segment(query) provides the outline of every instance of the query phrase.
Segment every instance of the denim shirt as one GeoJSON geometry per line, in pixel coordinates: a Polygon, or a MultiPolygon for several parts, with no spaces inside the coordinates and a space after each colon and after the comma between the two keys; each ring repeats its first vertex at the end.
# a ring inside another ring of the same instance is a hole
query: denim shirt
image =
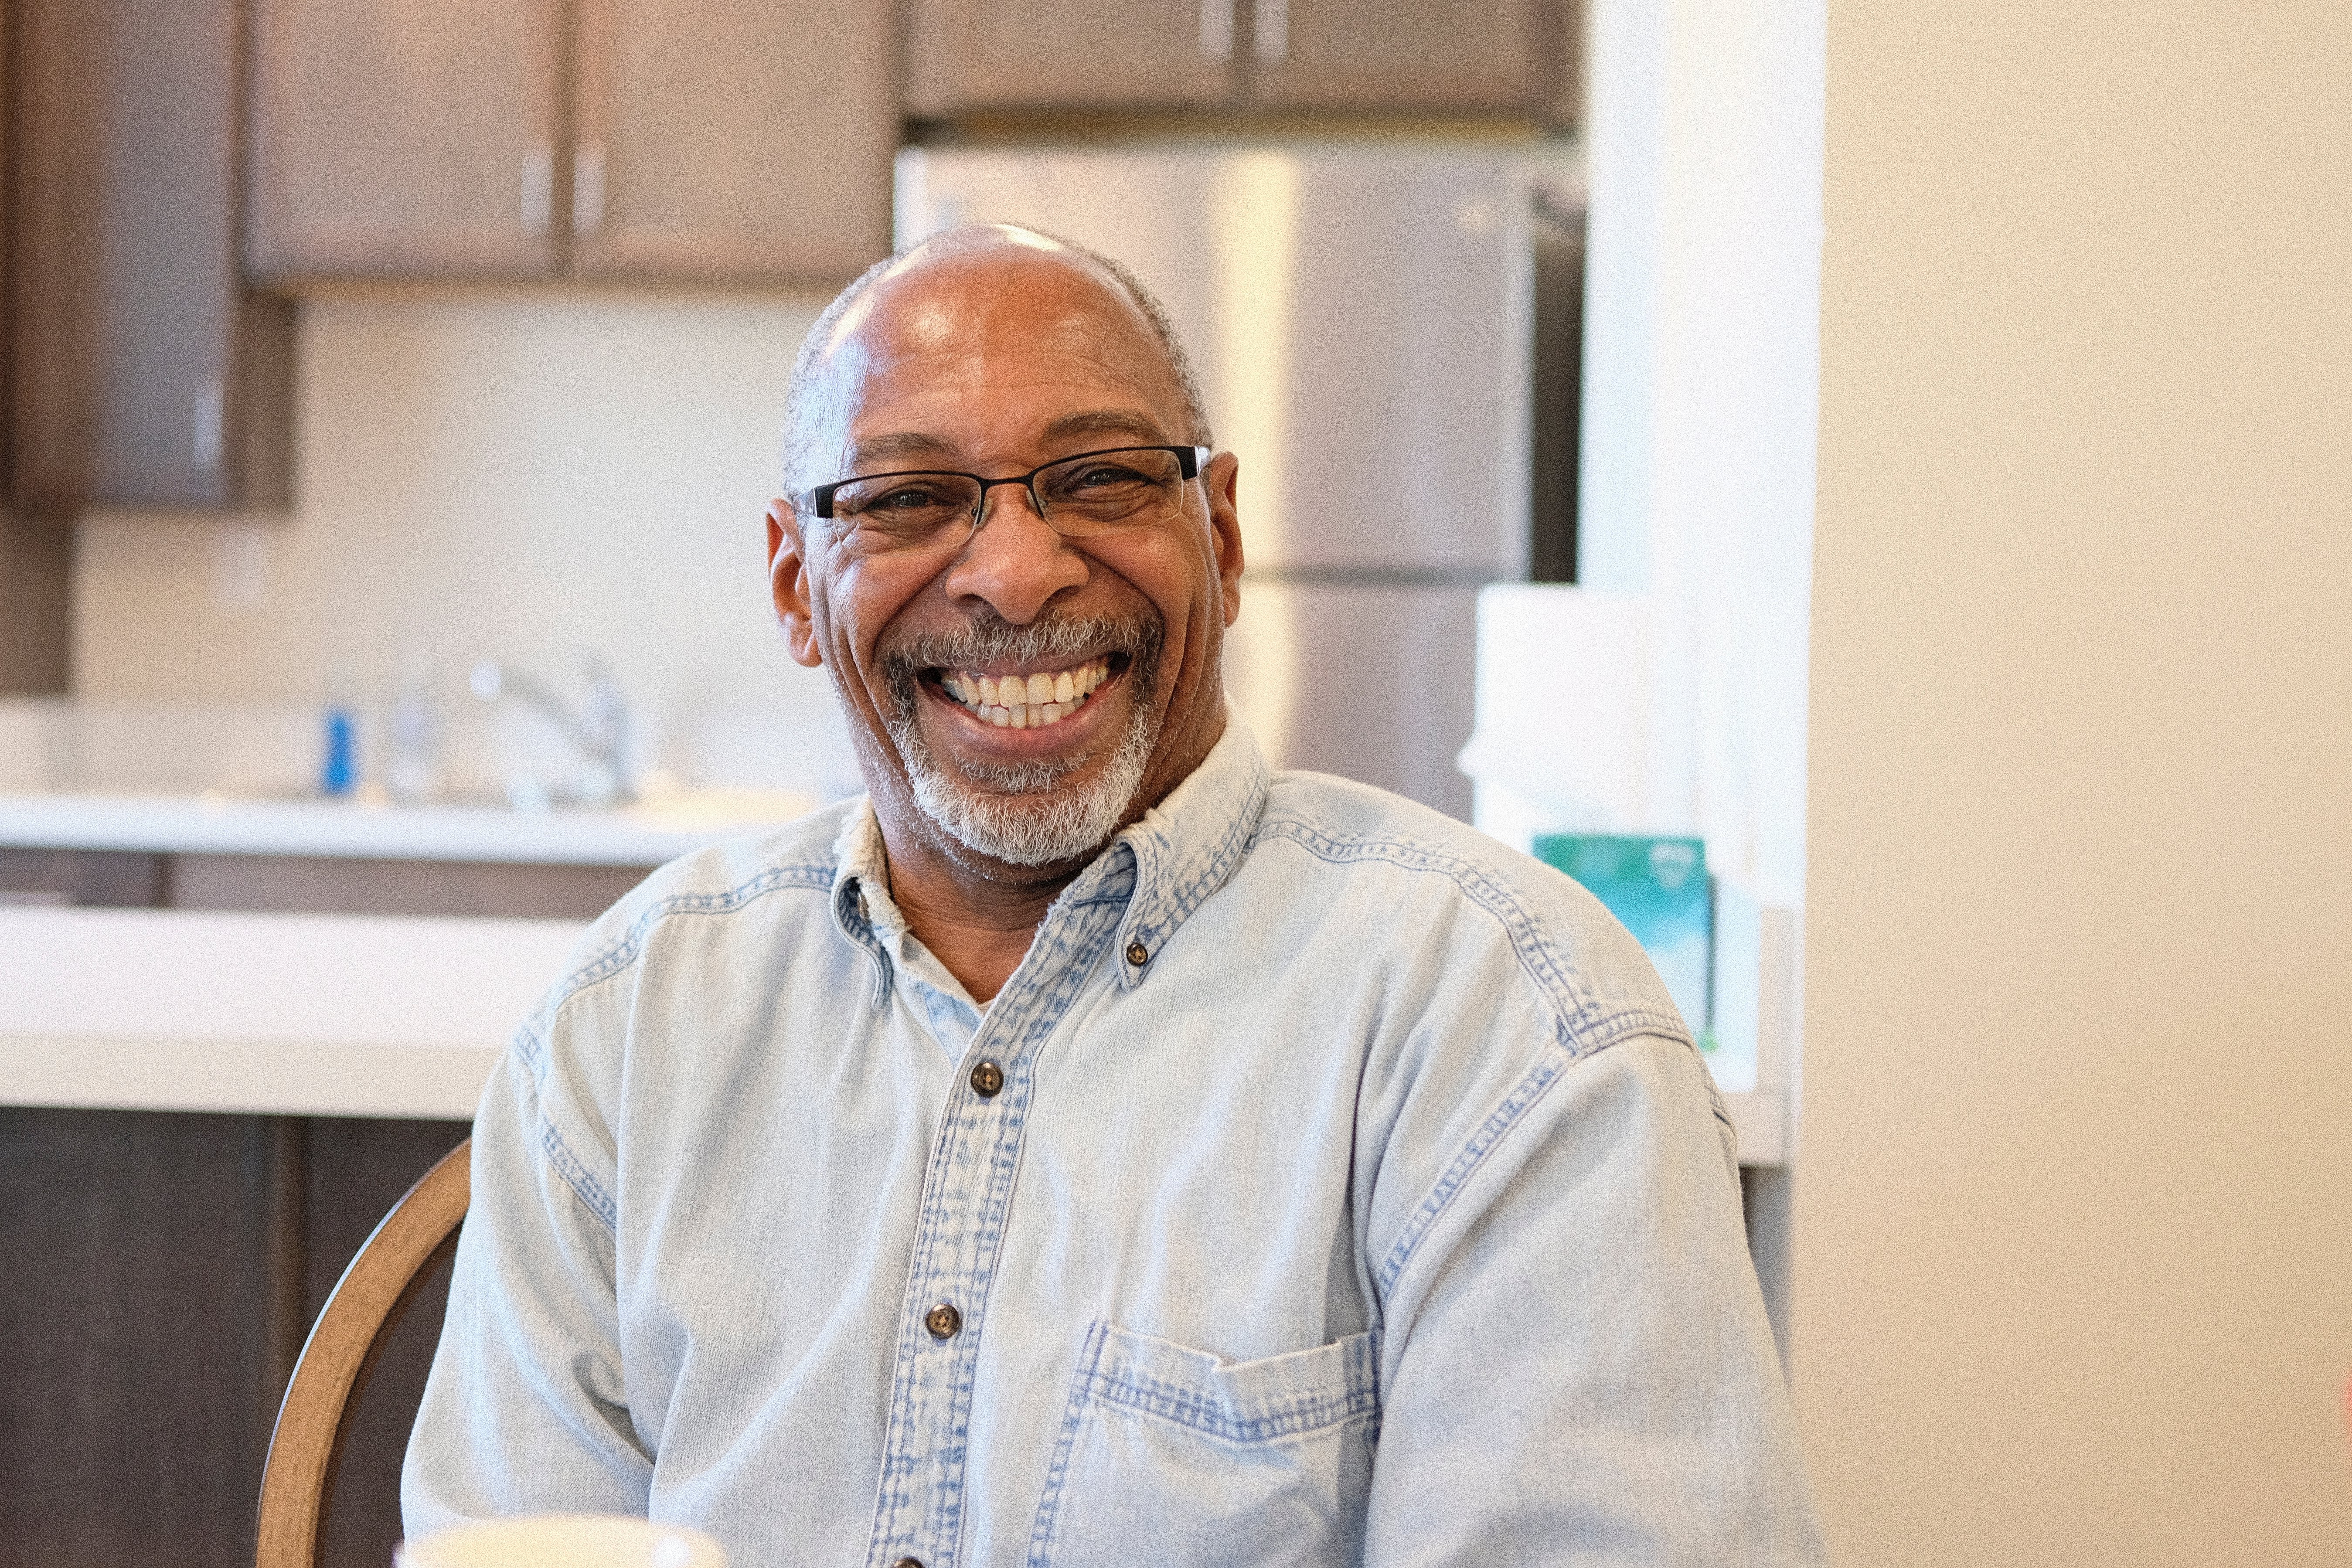
{"type": "Polygon", "coordinates": [[[411,1535],[463,1519],[552,1511],[645,1512],[718,1535],[736,1565],[1604,1563],[1815,1563],[1820,1557],[1780,1371],[1743,1242],[1731,1131],[1702,1062],[1640,948],[1572,881],[1437,814],[1340,779],[1269,772],[1236,720],[1202,765],[1064,890],[999,996],[977,1007],[891,903],[879,830],[865,800],[667,866],[603,918],[494,1073],[476,1121],[472,1194],[447,1318],[403,1478],[411,1535]]]}

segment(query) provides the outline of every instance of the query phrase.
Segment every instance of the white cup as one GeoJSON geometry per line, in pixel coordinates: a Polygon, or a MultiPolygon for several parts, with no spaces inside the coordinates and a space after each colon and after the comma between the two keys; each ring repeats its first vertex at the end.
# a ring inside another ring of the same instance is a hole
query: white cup
{"type": "Polygon", "coordinates": [[[523,1518],[459,1525],[399,1545],[394,1553],[394,1568],[725,1568],[725,1552],[715,1540],[689,1528],[632,1517],[602,1515],[563,1515],[523,1518]]]}

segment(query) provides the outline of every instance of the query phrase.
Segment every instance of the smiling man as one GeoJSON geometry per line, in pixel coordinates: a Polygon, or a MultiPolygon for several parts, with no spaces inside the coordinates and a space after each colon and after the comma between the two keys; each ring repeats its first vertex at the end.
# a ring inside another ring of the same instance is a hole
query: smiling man
{"type": "Polygon", "coordinates": [[[1776,1361],[1743,1244],[1729,1127],[1684,1026],[1636,945],[1573,883],[1432,812],[1344,780],[1271,772],[1223,701],[1218,670],[1244,566],[1235,455],[1216,452],[1191,373],[1158,305],[1113,262],[1024,230],[975,227],[936,238],[859,279],[813,328],[788,395],[785,499],[768,514],[771,586],[793,658],[829,669],[856,737],[869,795],[763,839],[720,847],[667,867],[606,916],[504,1059],[477,1118],[474,1204],[403,1490],[412,1534],[460,1519],[541,1511],[637,1511],[708,1528],[751,1564],[1806,1563],[1819,1557],[1776,1361]]]}

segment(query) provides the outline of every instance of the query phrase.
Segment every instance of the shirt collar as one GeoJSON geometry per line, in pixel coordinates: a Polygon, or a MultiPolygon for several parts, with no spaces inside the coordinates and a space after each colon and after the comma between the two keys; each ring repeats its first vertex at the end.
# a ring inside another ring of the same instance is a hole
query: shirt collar
{"type": "Polygon", "coordinates": [[[1201,764],[1145,816],[1120,834],[1112,846],[1063,896],[1072,899],[1098,874],[1113,874],[1107,865],[1122,847],[1132,860],[1132,889],[1117,939],[1118,974],[1122,989],[1132,990],[1147,974],[1151,960],[1188,916],[1232,878],[1259,823],[1271,776],[1260,749],[1237,713],[1228,705],[1224,732],[1201,764]]]}
{"type": "MultiPolygon", "coordinates": [[[[1121,990],[1131,990],[1141,982],[1161,947],[1189,915],[1232,878],[1258,824],[1270,782],[1269,769],[1252,734],[1229,705],[1223,733],[1199,766],[1143,817],[1118,835],[1055,900],[1055,910],[1106,902],[1125,903],[1113,956],[1121,990]]],[[[836,868],[831,907],[837,928],[875,962],[873,1005],[887,1005],[894,967],[903,963],[907,927],[889,894],[886,851],[877,818],[868,796],[846,816],[835,844],[836,868]]]]}

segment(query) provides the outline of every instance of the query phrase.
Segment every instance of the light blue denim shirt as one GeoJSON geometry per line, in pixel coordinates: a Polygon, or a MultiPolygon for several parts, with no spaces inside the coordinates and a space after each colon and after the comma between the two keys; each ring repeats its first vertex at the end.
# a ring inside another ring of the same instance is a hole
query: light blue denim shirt
{"type": "Polygon", "coordinates": [[[647,1513],[712,1531],[740,1568],[788,1564],[1811,1563],[1820,1557],[1782,1384],[1742,1236],[1731,1132],[1707,1074],[1640,948],[1572,881],[1448,819],[1370,788],[1310,773],[1272,774],[1237,720],[1203,764],[1064,891],[1004,990],[984,1009],[919,945],[890,900],[878,826],[864,800],[667,866],[601,921],[493,1076],[475,1126],[473,1205],[457,1256],[451,1307],[403,1478],[411,1534],[467,1518],[572,1510],[647,1513]]]}

